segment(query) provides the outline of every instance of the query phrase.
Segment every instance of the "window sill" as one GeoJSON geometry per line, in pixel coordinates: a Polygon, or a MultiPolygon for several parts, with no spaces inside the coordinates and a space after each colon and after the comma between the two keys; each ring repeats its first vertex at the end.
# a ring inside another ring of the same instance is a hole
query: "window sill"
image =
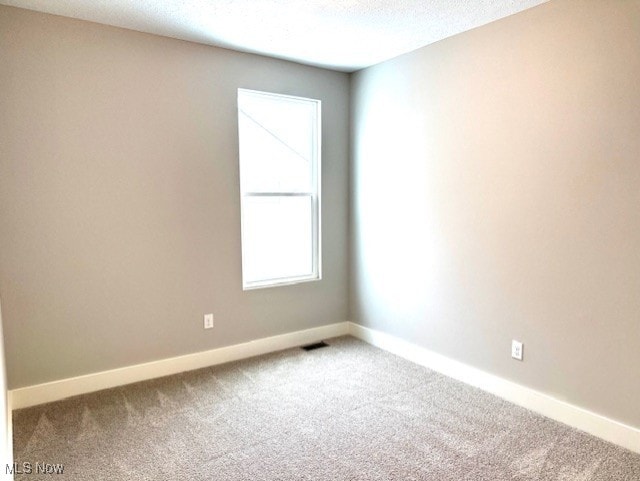
{"type": "Polygon", "coordinates": [[[243,284],[243,291],[246,291],[274,287],[288,286],[297,284],[310,282],[322,280],[320,275],[312,275],[314,276],[309,276],[279,279],[253,282],[248,284],[243,284]]]}

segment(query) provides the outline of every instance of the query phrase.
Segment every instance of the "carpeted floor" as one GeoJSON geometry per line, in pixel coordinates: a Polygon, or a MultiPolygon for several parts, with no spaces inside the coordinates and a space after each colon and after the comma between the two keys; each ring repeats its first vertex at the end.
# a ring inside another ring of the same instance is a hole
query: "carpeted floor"
{"type": "Polygon", "coordinates": [[[246,481],[273,480],[367,480],[501,481],[505,480],[640,481],[640,456],[579,432],[348,337],[328,341],[331,346],[308,352],[297,349],[104,391],[14,412],[14,445],[16,461],[35,463],[64,464],[64,475],[17,475],[16,480],[59,479],[78,481],[199,480],[246,481]]]}

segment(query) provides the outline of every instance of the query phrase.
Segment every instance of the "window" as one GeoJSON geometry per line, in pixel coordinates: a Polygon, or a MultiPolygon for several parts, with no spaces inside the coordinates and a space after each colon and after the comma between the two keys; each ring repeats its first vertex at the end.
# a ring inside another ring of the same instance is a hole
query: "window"
{"type": "Polygon", "coordinates": [[[238,104],[241,206],[242,214],[242,268],[244,289],[286,284],[320,279],[320,116],[321,102],[316,100],[238,89],[238,104]]]}

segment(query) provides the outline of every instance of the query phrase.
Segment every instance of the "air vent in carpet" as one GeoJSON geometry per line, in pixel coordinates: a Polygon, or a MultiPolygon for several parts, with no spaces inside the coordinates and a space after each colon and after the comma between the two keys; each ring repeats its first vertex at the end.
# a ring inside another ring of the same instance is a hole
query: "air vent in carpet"
{"type": "Polygon", "coordinates": [[[329,346],[328,344],[323,341],[320,342],[303,346],[301,348],[306,351],[310,351],[329,346]]]}

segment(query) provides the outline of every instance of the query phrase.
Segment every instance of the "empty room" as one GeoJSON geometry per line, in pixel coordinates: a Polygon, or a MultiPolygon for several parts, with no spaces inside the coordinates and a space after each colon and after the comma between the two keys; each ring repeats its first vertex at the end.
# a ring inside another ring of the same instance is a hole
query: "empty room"
{"type": "Polygon", "coordinates": [[[219,480],[640,481],[640,0],[284,0],[0,0],[0,479],[94,481],[219,480]]]}

